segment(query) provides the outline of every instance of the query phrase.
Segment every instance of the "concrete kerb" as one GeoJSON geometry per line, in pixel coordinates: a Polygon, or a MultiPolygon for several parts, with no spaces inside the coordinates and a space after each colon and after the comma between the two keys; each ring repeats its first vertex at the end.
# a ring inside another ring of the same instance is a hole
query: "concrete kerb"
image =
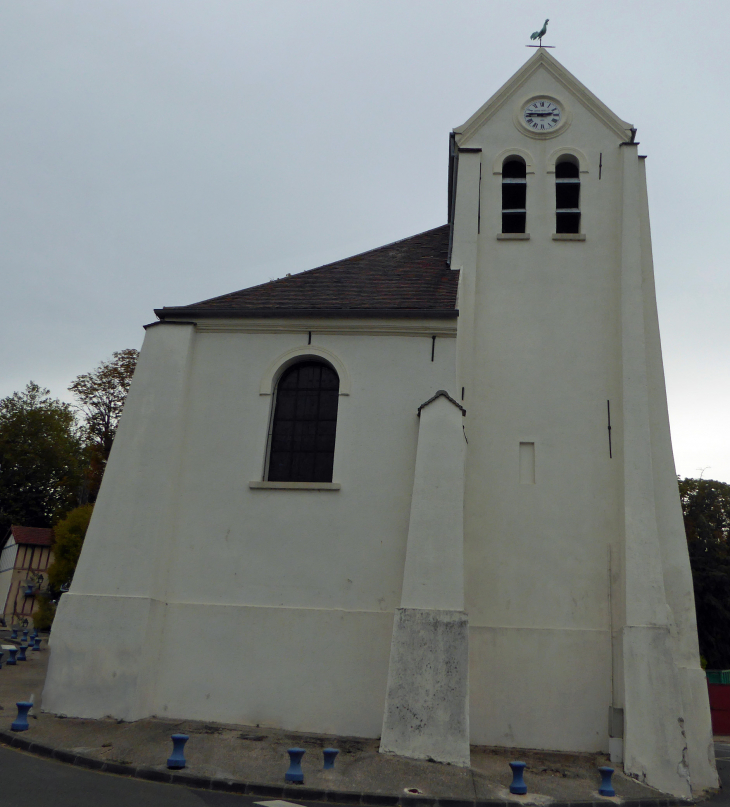
{"type": "MultiPolygon", "coordinates": [[[[391,796],[380,794],[314,789],[303,786],[278,786],[261,783],[204,777],[159,768],[127,765],[105,761],[41,744],[10,732],[0,731],[0,743],[32,754],[95,771],[161,783],[183,786],[189,788],[251,795],[266,798],[275,798],[343,804],[360,805],[367,807],[515,807],[516,802],[501,800],[469,800],[415,796],[391,796]]],[[[677,807],[697,802],[678,799],[641,799],[620,801],[621,807],[677,807]]],[[[601,799],[596,801],[550,802],[550,807],[603,807],[614,799],[601,799]]]]}
{"type": "Polygon", "coordinates": [[[20,733],[9,730],[13,714],[1,712],[0,743],[32,754],[100,772],[206,790],[241,793],[266,798],[385,807],[454,807],[540,805],[544,807],[586,807],[611,801],[629,807],[663,807],[690,803],[660,792],[616,771],[622,789],[617,798],[603,798],[598,794],[596,772],[607,763],[605,754],[574,754],[472,746],[470,770],[378,753],[378,739],[309,734],[234,724],[210,724],[199,721],[152,717],[130,722],[117,719],[84,720],[46,711],[37,695],[42,691],[49,653],[37,653],[29,663],[0,674],[0,702],[8,704],[26,700],[36,701],[29,731],[20,733]],[[304,785],[284,782],[285,749],[291,745],[308,748],[309,769],[304,785]],[[172,733],[189,733],[193,764],[182,770],[168,770],[165,763],[172,733]],[[528,763],[532,779],[528,797],[508,795],[509,776],[507,764],[515,753],[528,763]],[[337,770],[321,773],[320,754],[333,745],[340,749],[337,770]]]}

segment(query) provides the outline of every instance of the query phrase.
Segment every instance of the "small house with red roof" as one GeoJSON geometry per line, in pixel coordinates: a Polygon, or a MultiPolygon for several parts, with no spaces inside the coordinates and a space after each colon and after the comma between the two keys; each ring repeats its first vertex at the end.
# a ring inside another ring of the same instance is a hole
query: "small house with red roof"
{"type": "Polygon", "coordinates": [[[38,605],[38,595],[47,588],[47,570],[53,558],[54,535],[52,529],[12,525],[0,555],[0,602],[3,607],[2,615],[8,624],[24,619],[32,620],[32,616],[38,605]]]}

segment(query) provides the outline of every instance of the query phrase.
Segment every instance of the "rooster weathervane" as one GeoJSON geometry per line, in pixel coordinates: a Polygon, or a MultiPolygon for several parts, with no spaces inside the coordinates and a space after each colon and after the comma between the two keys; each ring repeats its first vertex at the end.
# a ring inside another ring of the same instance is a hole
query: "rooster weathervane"
{"type": "Polygon", "coordinates": [[[542,38],[546,35],[549,19],[546,19],[541,29],[532,33],[530,37],[533,41],[537,39],[539,43],[538,45],[527,45],[527,47],[540,47],[553,48],[556,46],[542,46],[542,38]]]}

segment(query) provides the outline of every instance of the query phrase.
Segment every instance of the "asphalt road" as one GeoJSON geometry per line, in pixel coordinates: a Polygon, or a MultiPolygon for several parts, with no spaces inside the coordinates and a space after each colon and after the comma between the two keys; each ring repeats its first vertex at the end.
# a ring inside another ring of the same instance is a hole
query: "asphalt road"
{"type": "MultiPolygon", "coordinates": [[[[90,771],[56,761],[38,757],[13,749],[0,746],[0,806],[6,807],[121,807],[241,807],[258,804],[279,807],[282,803],[271,799],[190,789],[180,786],[153,783],[90,771]]],[[[715,743],[718,771],[724,788],[704,804],[730,807],[730,743],[715,743]]],[[[322,807],[310,802],[296,802],[307,807],[322,807]]]]}
{"type": "Polygon", "coordinates": [[[714,796],[706,802],[706,804],[719,805],[730,805],[730,743],[725,743],[715,742],[715,749],[717,769],[723,786],[721,790],[714,796]]]}
{"type": "MultiPolygon", "coordinates": [[[[5,807],[205,807],[247,807],[251,804],[274,801],[258,797],[195,790],[176,785],[160,784],[86,770],[56,761],[38,757],[13,749],[0,746],[0,806],[5,807]]],[[[296,802],[305,805],[313,803],[296,802]]]]}

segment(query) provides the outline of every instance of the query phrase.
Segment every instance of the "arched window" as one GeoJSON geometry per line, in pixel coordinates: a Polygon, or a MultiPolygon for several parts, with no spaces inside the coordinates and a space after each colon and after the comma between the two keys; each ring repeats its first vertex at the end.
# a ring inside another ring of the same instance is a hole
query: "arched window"
{"type": "Polygon", "coordinates": [[[526,233],[526,165],[523,159],[515,156],[506,159],[502,167],[502,233],[526,233]]]}
{"type": "Polygon", "coordinates": [[[555,165],[556,189],[556,233],[580,233],[580,189],[579,166],[574,157],[567,155],[555,165]]]}
{"type": "Polygon", "coordinates": [[[268,481],[319,482],[331,482],[332,478],[339,393],[339,376],[330,366],[322,362],[309,360],[294,364],[283,373],[277,385],[269,452],[268,481]]]}

